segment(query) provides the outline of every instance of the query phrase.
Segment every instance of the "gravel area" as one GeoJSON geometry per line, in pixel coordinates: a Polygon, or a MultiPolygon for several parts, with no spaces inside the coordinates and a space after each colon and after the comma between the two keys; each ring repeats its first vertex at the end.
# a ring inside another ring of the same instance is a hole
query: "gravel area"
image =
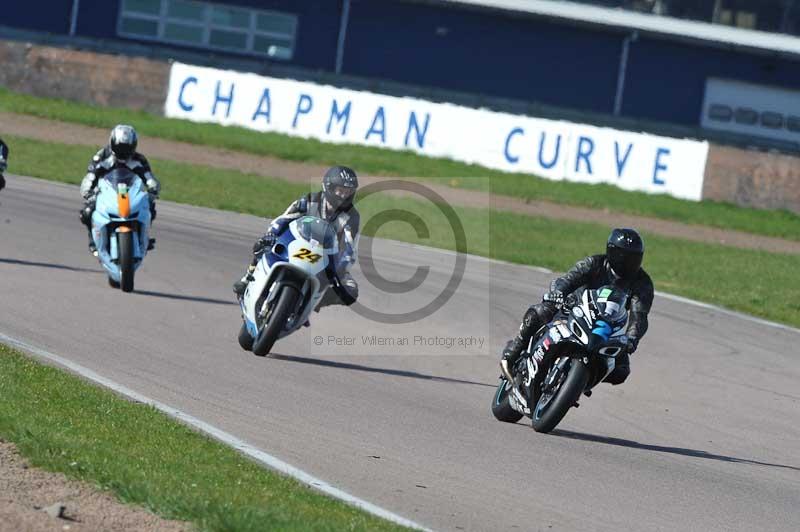
{"type": "Polygon", "coordinates": [[[71,531],[141,531],[145,532],[154,531],[174,532],[191,530],[187,523],[162,519],[142,508],[120,502],[109,493],[98,489],[87,483],[68,479],[62,474],[52,473],[31,467],[17,451],[13,444],[0,440],[0,532],[71,531]]]}

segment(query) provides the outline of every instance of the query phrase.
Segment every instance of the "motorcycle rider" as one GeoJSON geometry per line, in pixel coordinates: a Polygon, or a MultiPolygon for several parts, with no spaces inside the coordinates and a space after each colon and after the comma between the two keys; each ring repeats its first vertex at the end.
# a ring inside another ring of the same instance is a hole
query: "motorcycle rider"
{"type": "Polygon", "coordinates": [[[616,385],[623,383],[630,374],[629,355],[635,352],[640,341],[648,329],[648,316],[654,297],[654,288],[650,276],[641,268],[644,252],[644,242],[636,230],[624,228],[615,228],[607,240],[606,254],[589,256],[578,262],[563,276],[552,281],[548,292],[544,295],[541,303],[531,306],[525,314],[517,335],[505,347],[500,364],[504,375],[512,382],[511,369],[530,340],[540,328],[551,321],[563,303],[565,297],[581,287],[596,289],[609,284],[627,291],[629,316],[627,330],[628,343],[622,353],[616,357],[616,367],[603,381],[616,385]]]}
{"type": "Polygon", "coordinates": [[[348,270],[356,261],[356,253],[360,222],[360,216],[353,203],[358,186],[357,175],[352,169],[344,166],[334,166],[326,171],[323,178],[321,191],[305,195],[291,204],[283,214],[273,220],[267,231],[253,246],[253,259],[243,278],[232,285],[234,292],[240,297],[244,295],[248,283],[253,280],[252,273],[264,252],[272,248],[277,238],[288,226],[292,221],[305,215],[313,216],[323,219],[332,224],[337,233],[340,253],[336,260],[335,268],[338,280],[334,280],[333,289],[326,292],[316,309],[333,304],[351,305],[358,298],[358,285],[348,270]]]}
{"type": "MultiPolygon", "coordinates": [[[[151,216],[151,223],[156,217],[155,201],[160,193],[160,183],[153,174],[148,161],[141,153],[137,152],[138,136],[134,128],[129,125],[120,124],[114,127],[111,131],[108,144],[97,152],[93,157],[88,166],[87,173],[80,186],[80,191],[85,203],[83,208],[80,212],[80,218],[83,224],[87,227],[90,253],[96,255],[97,251],[92,234],[92,215],[95,209],[98,186],[100,179],[113,170],[124,167],[129,169],[141,178],[149,195],[151,216]]],[[[155,240],[151,238],[148,249],[153,249],[155,240]]]]}
{"type": "Polygon", "coordinates": [[[5,179],[3,173],[7,168],[7,164],[9,152],[9,149],[2,139],[0,139],[0,191],[5,187],[5,179]]]}

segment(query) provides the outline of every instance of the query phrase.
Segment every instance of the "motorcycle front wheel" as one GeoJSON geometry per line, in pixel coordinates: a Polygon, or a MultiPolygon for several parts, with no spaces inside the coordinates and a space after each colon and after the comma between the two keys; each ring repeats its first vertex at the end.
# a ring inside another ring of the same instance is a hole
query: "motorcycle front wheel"
{"type": "Polygon", "coordinates": [[[119,257],[118,263],[120,272],[120,287],[123,292],[132,292],[134,289],[134,268],[133,245],[133,232],[117,232],[119,257]]]}
{"type": "Polygon", "coordinates": [[[292,286],[286,285],[281,288],[281,292],[277,297],[265,320],[267,322],[262,325],[258,336],[253,345],[253,353],[259,356],[266,356],[270,351],[285,325],[289,317],[295,308],[300,294],[298,290],[292,286]]]}
{"type": "Polygon", "coordinates": [[[249,351],[253,349],[254,340],[250,334],[245,324],[243,323],[240,329],[238,336],[238,340],[239,344],[244,350],[249,351]]]}
{"type": "Polygon", "coordinates": [[[569,364],[565,369],[556,365],[551,367],[545,380],[545,384],[553,377],[553,385],[542,392],[532,412],[532,427],[538,432],[547,433],[553,430],[563,418],[571,407],[577,402],[585,388],[589,378],[589,371],[583,361],[578,359],[571,359],[569,364]]]}

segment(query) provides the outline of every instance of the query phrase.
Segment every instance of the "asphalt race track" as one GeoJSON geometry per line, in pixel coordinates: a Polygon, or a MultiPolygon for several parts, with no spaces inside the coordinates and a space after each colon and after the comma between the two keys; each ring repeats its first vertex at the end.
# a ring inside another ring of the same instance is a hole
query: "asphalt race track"
{"type": "MultiPolygon", "coordinates": [[[[257,218],[161,202],[155,228],[158,245],[137,274],[133,295],[110,289],[97,261],[87,253],[85,231],[78,221],[79,195],[76,187],[11,176],[0,196],[0,332],[60,355],[150,397],[179,408],[353,494],[436,530],[797,530],[800,525],[800,333],[662,297],[656,300],[649,334],[632,360],[633,377],[622,387],[603,386],[569,413],[554,435],[537,435],[524,420],[515,425],[498,423],[488,410],[498,375],[497,358],[502,343],[513,334],[522,311],[539,296],[552,275],[535,269],[470,258],[462,281],[447,305],[415,324],[391,325],[364,318],[349,309],[331,308],[312,316],[312,327],[276,343],[274,357],[259,358],[241,350],[236,341],[241,316],[230,289],[248,259],[252,242],[266,224],[257,218]]],[[[386,241],[374,241],[375,269],[388,279],[407,279],[420,264],[431,268],[421,288],[395,297],[375,287],[357,270],[364,305],[387,313],[420,308],[444,287],[453,269],[455,255],[386,241]]]]}

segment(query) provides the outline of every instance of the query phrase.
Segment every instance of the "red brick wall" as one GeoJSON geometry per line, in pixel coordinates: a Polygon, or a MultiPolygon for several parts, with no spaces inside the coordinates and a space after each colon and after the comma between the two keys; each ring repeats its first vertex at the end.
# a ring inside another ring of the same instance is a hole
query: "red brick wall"
{"type": "Polygon", "coordinates": [[[750,207],[774,209],[785,209],[800,213],[800,157],[752,150],[747,150],[711,144],[705,177],[703,193],[703,198],[729,202],[750,207]]]}

